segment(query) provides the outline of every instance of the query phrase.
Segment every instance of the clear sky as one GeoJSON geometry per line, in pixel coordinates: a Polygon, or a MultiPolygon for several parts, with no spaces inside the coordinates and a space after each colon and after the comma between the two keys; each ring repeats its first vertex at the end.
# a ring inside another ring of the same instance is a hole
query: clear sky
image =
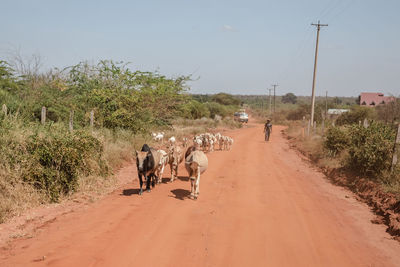
{"type": "Polygon", "coordinates": [[[0,0],[1,9],[0,24],[0,58],[7,59],[11,50],[19,49],[23,55],[40,54],[45,68],[70,66],[84,60],[112,59],[132,62],[131,69],[158,70],[163,74],[174,76],[192,74],[195,79],[190,85],[193,93],[207,93],[226,92],[236,94],[265,94],[272,83],[278,83],[277,94],[292,92],[299,95],[310,95],[311,90],[316,30],[310,23],[319,21],[330,25],[321,29],[320,40],[317,83],[317,95],[324,95],[326,90],[332,95],[343,96],[356,96],[361,91],[380,91],[386,94],[400,95],[400,0],[294,0],[290,1],[278,0],[212,0],[158,0],[124,1],[118,0],[98,1],[56,0],[0,0]]]}

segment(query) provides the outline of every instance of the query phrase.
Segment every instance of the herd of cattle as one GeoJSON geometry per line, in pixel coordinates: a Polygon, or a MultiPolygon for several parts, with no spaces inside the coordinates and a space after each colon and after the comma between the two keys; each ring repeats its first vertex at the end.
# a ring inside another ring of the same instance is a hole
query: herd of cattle
{"type": "MultiPolygon", "coordinates": [[[[205,153],[217,150],[230,150],[234,140],[229,136],[224,136],[219,133],[214,134],[210,133],[204,133],[193,137],[193,145],[189,145],[189,139],[185,137],[182,140],[182,146],[178,144],[177,140],[174,136],[170,137],[167,142],[166,150],[152,148],[145,144],[142,147],[141,151],[136,151],[136,161],[140,186],[139,194],[141,195],[143,191],[143,183],[146,183],[146,190],[150,193],[150,185],[154,187],[162,182],[162,178],[166,164],[170,165],[171,175],[170,182],[173,182],[178,176],[178,165],[184,161],[185,167],[189,175],[189,179],[191,183],[191,192],[190,197],[197,200],[199,193],[200,175],[205,172],[208,166],[208,159],[205,153]]],[[[154,140],[163,144],[164,142],[164,132],[152,134],[154,140]]]]}

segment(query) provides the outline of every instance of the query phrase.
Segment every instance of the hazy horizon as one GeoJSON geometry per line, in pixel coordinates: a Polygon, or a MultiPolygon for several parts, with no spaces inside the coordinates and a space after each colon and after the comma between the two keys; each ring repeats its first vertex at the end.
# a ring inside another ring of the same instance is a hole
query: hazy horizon
{"type": "Polygon", "coordinates": [[[398,75],[400,68],[400,35],[396,33],[400,27],[400,1],[349,0],[271,1],[192,1],[79,1],[57,2],[48,0],[36,1],[8,1],[2,1],[4,13],[1,18],[0,59],[7,59],[12,51],[19,50],[24,55],[39,54],[43,59],[43,70],[55,67],[60,68],[73,65],[86,60],[94,62],[101,59],[109,59],[117,61],[132,62],[131,68],[146,71],[157,71],[168,76],[192,75],[194,80],[189,83],[193,94],[209,94],[221,92],[246,95],[266,95],[271,84],[278,83],[277,96],[290,92],[300,96],[309,96],[311,92],[316,30],[311,24],[320,21],[330,26],[321,28],[316,95],[324,96],[326,90],[330,96],[357,97],[360,92],[381,92],[387,95],[400,95],[400,85],[398,75]]]}

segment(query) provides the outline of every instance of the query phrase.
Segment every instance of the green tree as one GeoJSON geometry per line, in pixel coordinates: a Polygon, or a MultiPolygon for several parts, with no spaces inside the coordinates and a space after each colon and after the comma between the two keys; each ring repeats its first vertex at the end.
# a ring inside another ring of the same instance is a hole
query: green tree
{"type": "Polygon", "coordinates": [[[292,93],[288,93],[283,96],[282,97],[282,102],[284,103],[288,103],[295,104],[297,101],[297,96],[292,93]]]}
{"type": "Polygon", "coordinates": [[[219,93],[213,96],[212,97],[212,101],[216,102],[223,105],[240,105],[241,103],[241,101],[233,96],[229,94],[225,93],[219,93]]]}

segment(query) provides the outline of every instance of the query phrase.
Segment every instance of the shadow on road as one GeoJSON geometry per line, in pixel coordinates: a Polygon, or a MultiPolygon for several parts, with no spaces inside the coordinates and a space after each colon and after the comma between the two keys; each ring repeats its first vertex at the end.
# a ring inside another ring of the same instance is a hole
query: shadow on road
{"type": "Polygon", "coordinates": [[[174,194],[174,197],[178,199],[183,200],[189,196],[190,195],[190,191],[185,189],[175,189],[170,191],[174,194]]]}
{"type": "Polygon", "coordinates": [[[177,178],[182,181],[189,181],[189,177],[185,176],[178,176],[177,178]]]}
{"type": "Polygon", "coordinates": [[[169,182],[171,178],[169,177],[167,178],[162,178],[162,183],[168,183],[169,182]]]}
{"type": "Polygon", "coordinates": [[[121,195],[128,196],[134,195],[135,194],[139,194],[140,189],[138,188],[136,189],[125,189],[123,190],[121,195]]]}

